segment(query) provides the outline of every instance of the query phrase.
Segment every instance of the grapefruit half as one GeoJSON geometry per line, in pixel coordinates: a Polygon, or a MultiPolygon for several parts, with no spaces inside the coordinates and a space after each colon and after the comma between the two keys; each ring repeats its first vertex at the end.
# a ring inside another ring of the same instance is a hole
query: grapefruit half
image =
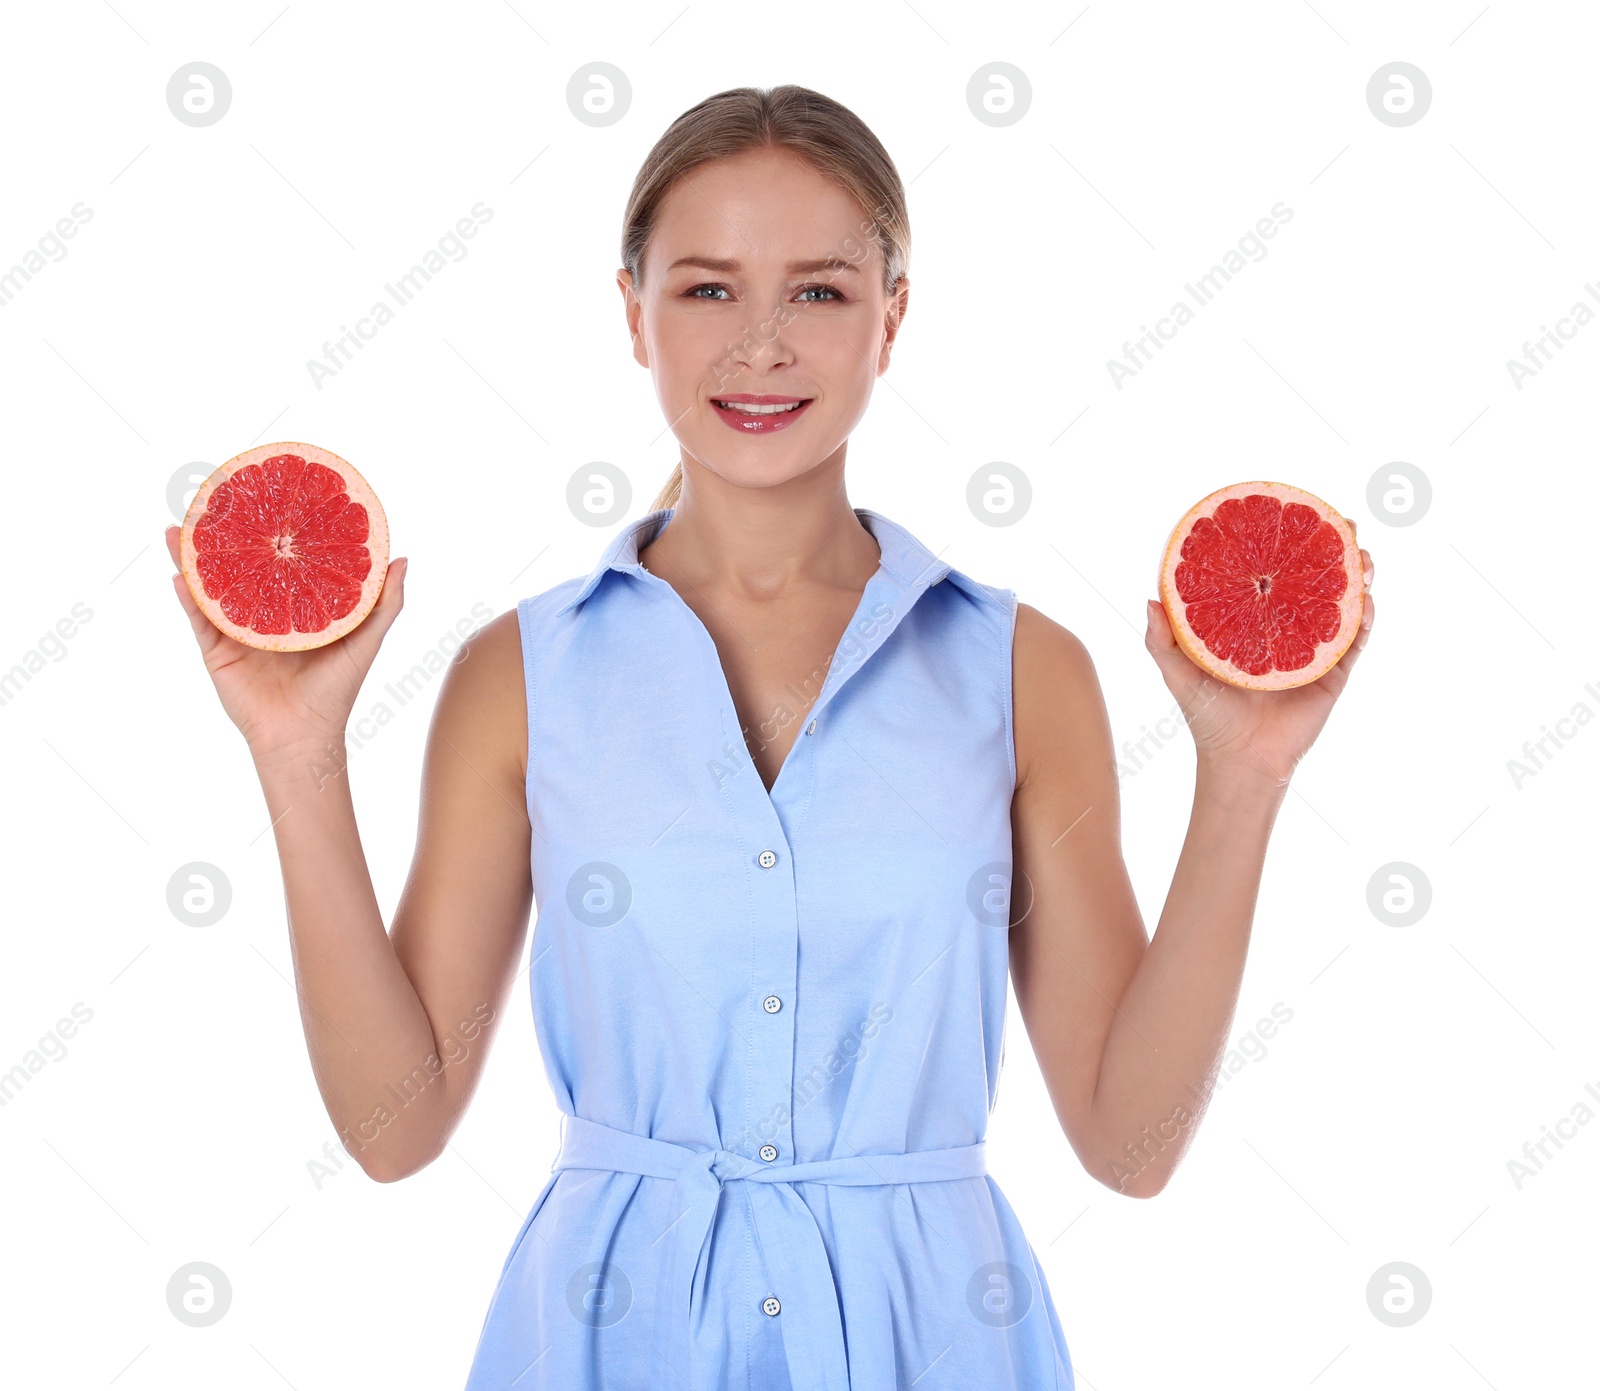
{"type": "Polygon", "coordinates": [[[1180,648],[1202,669],[1231,685],[1258,690],[1286,689],[1316,681],[1338,661],[1354,640],[1361,619],[1366,582],[1353,524],[1322,499],[1289,484],[1260,481],[1235,484],[1212,493],[1190,509],[1174,529],[1166,545],[1159,580],[1159,595],[1180,648]]]}
{"type": "Polygon", "coordinates": [[[277,443],[256,447],[230,459],[207,478],[189,506],[181,528],[182,571],[198,606],[218,629],[247,646],[274,651],[302,651],[330,644],[356,628],[374,608],[389,563],[389,536],[385,513],[367,481],[341,457],[305,443],[277,443]]]}

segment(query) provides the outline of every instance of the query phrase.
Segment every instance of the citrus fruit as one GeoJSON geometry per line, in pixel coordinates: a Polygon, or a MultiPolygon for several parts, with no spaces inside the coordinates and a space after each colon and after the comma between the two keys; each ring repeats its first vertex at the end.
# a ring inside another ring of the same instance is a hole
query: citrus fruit
{"type": "Polygon", "coordinates": [[[369,485],[353,467],[333,453],[304,443],[275,443],[247,450],[216,469],[197,491],[181,526],[182,573],[199,608],[220,631],[251,647],[279,651],[309,650],[334,642],[358,626],[374,607],[389,563],[389,537],[385,513],[369,485]]]}
{"type": "Polygon", "coordinates": [[[1189,510],[1172,532],[1164,551],[1158,593],[1180,648],[1202,669],[1231,685],[1260,690],[1286,689],[1314,682],[1337,662],[1355,638],[1362,614],[1365,580],[1353,523],[1320,498],[1284,483],[1258,481],[1235,484],[1212,493],[1189,510]]]}

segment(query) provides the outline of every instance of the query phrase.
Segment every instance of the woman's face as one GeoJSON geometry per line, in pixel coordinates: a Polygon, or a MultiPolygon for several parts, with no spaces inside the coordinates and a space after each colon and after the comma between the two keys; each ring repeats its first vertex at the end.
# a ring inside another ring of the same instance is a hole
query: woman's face
{"type": "Polygon", "coordinates": [[[636,360],[650,369],[662,408],[687,458],[740,486],[772,486],[832,460],[842,465],[844,443],[865,411],[876,377],[886,370],[909,290],[904,278],[891,298],[883,289],[884,259],[866,230],[867,212],[846,190],[788,151],[754,150],[703,164],[676,182],[661,203],[637,288],[626,268],[619,273],[636,360]],[[740,412],[741,397],[771,398],[755,404],[805,403],[777,414],[740,412]]]}

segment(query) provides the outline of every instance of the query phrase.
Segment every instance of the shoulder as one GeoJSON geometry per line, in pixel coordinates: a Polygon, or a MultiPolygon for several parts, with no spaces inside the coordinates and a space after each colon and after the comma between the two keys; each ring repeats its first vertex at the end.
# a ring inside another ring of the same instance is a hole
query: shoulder
{"type": "Polygon", "coordinates": [[[496,615],[466,637],[449,664],[434,716],[437,735],[469,762],[494,770],[494,777],[508,781],[526,776],[527,733],[521,605],[496,615]]]}
{"type": "Polygon", "coordinates": [[[1035,608],[1018,603],[1013,644],[1013,700],[1019,789],[1041,767],[1058,769],[1082,766],[1086,755],[1097,763],[1110,747],[1109,727],[1096,670],[1087,648],[1076,635],[1035,608]]]}

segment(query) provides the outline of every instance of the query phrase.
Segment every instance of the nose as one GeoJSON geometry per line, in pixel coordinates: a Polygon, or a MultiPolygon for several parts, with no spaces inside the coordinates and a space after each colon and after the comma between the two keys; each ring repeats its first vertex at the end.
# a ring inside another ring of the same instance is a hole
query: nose
{"type": "Polygon", "coordinates": [[[724,365],[725,375],[732,375],[745,368],[763,373],[792,362],[794,355],[787,330],[797,316],[793,306],[777,303],[764,312],[758,312],[752,303],[752,314],[743,327],[740,338],[728,345],[724,365]]]}

